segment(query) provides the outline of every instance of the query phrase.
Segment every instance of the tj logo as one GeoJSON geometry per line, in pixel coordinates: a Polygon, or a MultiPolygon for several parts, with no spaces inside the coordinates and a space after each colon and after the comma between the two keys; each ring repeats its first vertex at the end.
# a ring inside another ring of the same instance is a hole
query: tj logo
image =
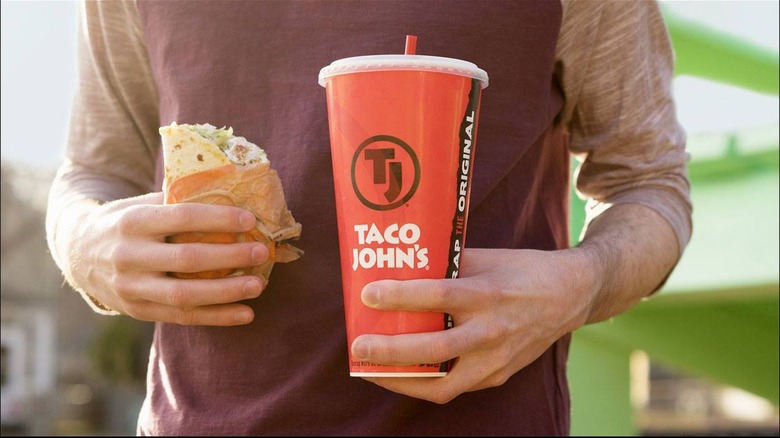
{"type": "Polygon", "coordinates": [[[373,161],[373,172],[374,176],[373,181],[374,184],[386,184],[388,175],[390,180],[387,190],[384,194],[384,196],[388,202],[392,202],[399,196],[401,189],[403,180],[402,163],[398,161],[393,161],[387,162],[387,160],[395,158],[395,150],[391,148],[382,148],[378,149],[365,149],[364,154],[364,159],[373,161]]]}
{"type": "Polygon", "coordinates": [[[384,135],[377,135],[365,140],[357,149],[353,157],[351,169],[351,177],[354,191],[359,200],[368,207],[375,210],[388,210],[396,208],[408,202],[414,194],[419,184],[420,174],[420,166],[416,155],[409,145],[395,137],[384,135]]]}

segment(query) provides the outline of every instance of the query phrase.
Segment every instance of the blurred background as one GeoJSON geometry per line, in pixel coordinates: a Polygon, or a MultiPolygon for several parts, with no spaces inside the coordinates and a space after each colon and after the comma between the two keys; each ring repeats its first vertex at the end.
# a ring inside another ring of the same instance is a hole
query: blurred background
{"type": "MultiPolygon", "coordinates": [[[[680,121],[688,131],[695,234],[677,269],[659,295],[613,320],[583,328],[574,334],[569,372],[572,389],[572,434],[582,435],[778,435],[778,280],[780,215],[778,209],[778,1],[661,1],[677,60],[674,86],[680,121]]],[[[152,325],[122,317],[97,317],[64,282],[47,251],[43,226],[47,190],[60,159],[66,137],[70,104],[76,88],[76,25],[79,4],[74,1],[1,1],[2,10],[2,143],[2,303],[2,435],[133,435],[141,399],[152,325]]],[[[581,226],[580,201],[573,198],[572,231],[576,237],[581,226]]]]}

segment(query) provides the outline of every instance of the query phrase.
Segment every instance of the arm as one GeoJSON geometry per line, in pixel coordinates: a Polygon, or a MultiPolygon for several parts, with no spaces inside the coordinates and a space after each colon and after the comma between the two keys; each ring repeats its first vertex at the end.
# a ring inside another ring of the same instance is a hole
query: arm
{"type": "Polygon", "coordinates": [[[76,265],[82,256],[74,244],[75,237],[86,232],[78,233],[75,229],[78,225],[87,223],[101,203],[133,196],[151,191],[154,185],[154,162],[156,153],[154,131],[135,128],[155,125],[157,118],[157,93],[150,79],[151,75],[143,43],[140,38],[140,23],[132,18],[130,2],[117,2],[108,6],[97,2],[81,2],[79,19],[78,50],[79,83],[73,103],[65,157],[52,184],[49,196],[46,220],[47,239],[52,256],[70,285],[81,293],[86,302],[98,313],[113,314],[117,312],[107,308],[84,290],[76,279],[79,269],[76,265]]]}
{"type": "MultiPolygon", "coordinates": [[[[585,226],[580,246],[587,249],[597,248],[609,266],[621,266],[620,261],[626,261],[624,268],[604,277],[606,283],[597,304],[609,304],[621,299],[620,290],[630,291],[629,283],[634,280],[641,284],[651,275],[648,294],[658,291],[679,259],[691,235],[691,210],[684,131],[677,121],[672,91],[673,54],[663,19],[655,2],[616,2],[570,1],[558,46],[559,77],[567,96],[561,119],[570,128],[571,150],[580,161],[576,174],[577,191],[587,201],[585,226]],[[637,213],[626,216],[627,224],[608,213],[619,206],[631,206],[637,213]],[[635,247],[642,265],[632,264],[627,243],[635,247]],[[650,215],[663,224],[651,223],[635,229],[633,224],[643,224],[644,215],[650,215]],[[667,240],[662,225],[671,231],[672,241],[667,240]],[[652,250],[644,260],[640,258],[645,250],[652,250]],[[615,244],[621,245],[620,251],[612,251],[615,244]],[[660,273],[654,268],[660,263],[663,268],[660,273]],[[590,232],[595,226],[599,232],[590,232]]],[[[596,321],[615,315],[611,310],[596,307],[596,321]]],[[[616,310],[622,312],[631,306],[619,305],[616,310]]],[[[635,302],[644,297],[639,296],[630,301],[635,302]]]]}
{"type": "Polygon", "coordinates": [[[189,231],[240,232],[250,230],[255,224],[254,215],[239,208],[198,205],[163,205],[161,192],[146,194],[154,189],[155,168],[159,147],[157,95],[134,2],[83,2],[79,38],[79,86],[74,103],[66,155],[50,191],[46,222],[48,244],[53,257],[68,282],[100,314],[124,313],[138,319],[193,324],[231,325],[247,323],[254,317],[251,308],[235,301],[259,296],[264,284],[256,277],[236,277],[210,281],[173,279],[165,274],[171,271],[190,272],[255,265],[266,261],[268,252],[264,245],[251,243],[231,245],[166,244],[166,235],[189,231]]]}
{"type": "Polygon", "coordinates": [[[366,379],[390,390],[443,404],[465,392],[501,385],[515,373],[535,360],[559,338],[583,325],[619,315],[658,289],[676,264],[690,236],[690,214],[684,136],[675,118],[671,92],[671,49],[656,4],[649,2],[571,2],[567,2],[559,46],[558,74],[567,100],[560,121],[570,128],[572,150],[583,160],[576,179],[579,192],[589,198],[587,224],[581,242],[574,248],[555,251],[465,249],[461,279],[450,280],[383,281],[370,284],[363,290],[363,302],[378,309],[429,310],[451,313],[456,326],[443,332],[393,336],[365,335],[356,339],[351,348],[356,358],[380,363],[395,364],[440,362],[457,357],[457,363],[446,377],[433,379],[376,378],[366,379]]]}
{"type": "Polygon", "coordinates": [[[679,258],[676,235],[670,225],[655,211],[638,204],[621,204],[608,210],[592,222],[583,241],[578,246],[585,253],[587,271],[594,273],[593,282],[585,323],[599,322],[624,312],[656,290],[676,264],[679,258]]]}

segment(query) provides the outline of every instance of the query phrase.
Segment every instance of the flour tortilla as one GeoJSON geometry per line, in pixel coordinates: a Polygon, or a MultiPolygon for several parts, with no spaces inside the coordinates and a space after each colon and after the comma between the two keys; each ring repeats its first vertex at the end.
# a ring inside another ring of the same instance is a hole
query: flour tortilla
{"type": "Polygon", "coordinates": [[[263,242],[269,249],[269,261],[259,266],[198,273],[171,273],[182,278],[219,278],[227,276],[250,275],[261,276],[268,281],[274,262],[286,263],[300,258],[304,252],[289,242],[300,237],[302,226],[293,217],[287,206],[281,182],[276,171],[272,169],[264,151],[241,137],[234,137],[231,129],[218,129],[210,125],[178,125],[174,123],[159,130],[162,139],[165,170],[163,189],[166,204],[193,202],[235,206],[254,212],[257,222],[255,228],[247,233],[186,233],[168,237],[168,241],[176,243],[197,242],[224,243],[254,241],[263,242]],[[236,163],[239,158],[234,151],[227,148],[227,141],[239,141],[254,158],[236,163]]]}
{"type": "Polygon", "coordinates": [[[188,125],[178,125],[174,122],[171,126],[160,127],[159,131],[162,138],[165,169],[165,178],[164,183],[166,187],[173,181],[188,175],[218,167],[233,164],[216,143],[191,130],[188,125]]]}

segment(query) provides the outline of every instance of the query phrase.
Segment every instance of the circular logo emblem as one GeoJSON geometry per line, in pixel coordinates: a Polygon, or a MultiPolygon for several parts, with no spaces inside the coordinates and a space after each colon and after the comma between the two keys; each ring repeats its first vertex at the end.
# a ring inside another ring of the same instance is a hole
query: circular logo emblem
{"type": "Polygon", "coordinates": [[[418,187],[420,179],[420,167],[418,159],[412,148],[405,142],[395,137],[387,135],[378,135],[369,138],[359,145],[353,157],[351,168],[351,178],[354,191],[359,200],[367,207],[376,210],[391,210],[404,204],[412,198],[418,187]]]}

